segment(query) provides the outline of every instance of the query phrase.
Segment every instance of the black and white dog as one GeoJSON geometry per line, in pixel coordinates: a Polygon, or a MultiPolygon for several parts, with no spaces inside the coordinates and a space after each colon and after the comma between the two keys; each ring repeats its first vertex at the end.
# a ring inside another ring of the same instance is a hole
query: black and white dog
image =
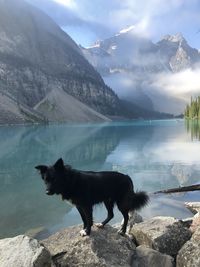
{"type": "Polygon", "coordinates": [[[125,219],[119,233],[121,234],[125,234],[129,217],[128,212],[139,209],[147,204],[149,197],[145,192],[134,192],[134,189],[132,181],[130,177],[121,173],[110,171],[95,172],[91,171],[82,171],[71,168],[71,166],[65,165],[62,159],[59,159],[54,165],[50,166],[41,165],[34,167],[39,170],[46,185],[46,191],[47,195],[60,194],[63,199],[70,200],[75,205],[79,212],[83,221],[83,230],[79,233],[83,236],[90,234],[93,223],[93,218],[92,214],[94,205],[98,204],[103,202],[108,212],[107,218],[101,223],[96,226],[102,227],[114,217],[113,210],[115,203],[125,219]]]}

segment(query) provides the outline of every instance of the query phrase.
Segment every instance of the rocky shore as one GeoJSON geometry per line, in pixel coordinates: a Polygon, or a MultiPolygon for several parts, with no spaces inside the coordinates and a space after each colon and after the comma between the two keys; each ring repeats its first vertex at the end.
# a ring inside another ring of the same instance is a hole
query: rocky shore
{"type": "Polygon", "coordinates": [[[13,238],[0,239],[0,266],[3,267],[121,267],[162,267],[185,267],[200,266],[200,202],[186,203],[186,206],[195,214],[194,217],[182,220],[178,220],[172,217],[156,217],[143,221],[141,217],[136,214],[132,215],[127,236],[122,236],[117,233],[119,225],[107,226],[103,229],[99,229],[94,226],[91,235],[83,238],[78,234],[82,226],[75,226],[64,229],[46,239],[39,242],[37,240],[24,235],[20,235],[13,238]]]}

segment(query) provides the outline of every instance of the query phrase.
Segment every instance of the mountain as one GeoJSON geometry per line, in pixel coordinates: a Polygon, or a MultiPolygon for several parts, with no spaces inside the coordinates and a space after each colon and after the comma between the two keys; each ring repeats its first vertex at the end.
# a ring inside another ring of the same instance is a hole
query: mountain
{"type": "Polygon", "coordinates": [[[160,77],[161,74],[173,74],[189,69],[195,69],[200,62],[200,55],[198,50],[191,47],[180,33],[173,35],[165,35],[159,42],[154,43],[149,39],[138,34],[137,29],[133,26],[132,26],[122,30],[116,35],[104,40],[98,41],[92,46],[87,48],[82,48],[83,53],[88,60],[99,72],[103,77],[104,81],[122,98],[132,102],[144,108],[144,107],[151,110],[157,110],[161,112],[172,112],[176,114],[183,112],[185,104],[182,96],[178,98],[163,90],[163,88],[154,88],[155,80],[160,77]]]}
{"type": "Polygon", "coordinates": [[[14,99],[10,96],[9,96],[4,93],[0,92],[0,124],[16,124],[21,123],[19,124],[28,123],[32,123],[36,121],[39,122],[46,122],[46,118],[43,115],[27,106],[19,103],[14,99]]]}
{"type": "MultiPolygon", "coordinates": [[[[61,30],[53,20],[37,8],[22,0],[0,0],[0,104],[6,99],[10,104],[9,111],[6,106],[1,105],[2,114],[7,113],[5,119],[1,114],[2,121],[13,122],[13,116],[19,117],[15,122],[27,121],[28,119],[18,106],[25,107],[31,114],[35,114],[35,120],[40,121],[44,116],[38,114],[41,101],[45,101],[47,96],[51,95],[51,92],[57,90],[62,91],[88,106],[88,108],[105,115],[115,115],[119,110],[118,106],[119,100],[117,96],[104,82],[99,74],[84,57],[81,50],[71,38],[66,33],[61,30]]],[[[67,121],[68,117],[62,117],[62,121],[67,121]]],[[[61,102],[68,109],[67,102],[61,102]]],[[[59,105],[58,101],[54,102],[58,107],[59,105]]],[[[94,116],[89,119],[93,120],[94,116]]]]}
{"type": "Polygon", "coordinates": [[[106,121],[110,121],[110,119],[90,108],[89,107],[72,96],[66,93],[64,90],[60,89],[56,89],[47,94],[46,97],[35,106],[35,109],[41,113],[50,121],[63,122],[61,121],[76,122],[88,122],[93,121],[97,122],[106,121]]]}
{"type": "Polygon", "coordinates": [[[180,32],[179,34],[171,35],[167,35],[162,38],[157,44],[159,52],[161,56],[163,62],[171,72],[178,72],[187,68],[194,68],[196,64],[200,64],[200,54],[198,50],[189,46],[187,42],[180,32]]]}
{"type": "Polygon", "coordinates": [[[173,35],[165,35],[158,43],[154,43],[147,38],[139,35],[135,31],[134,26],[124,29],[114,36],[104,40],[98,41],[90,47],[86,48],[81,48],[85,56],[94,67],[103,75],[123,71],[144,71],[149,73],[167,70],[174,72],[182,70],[186,68],[195,66],[195,64],[200,62],[200,54],[198,50],[190,47],[181,33],[173,35]]]}

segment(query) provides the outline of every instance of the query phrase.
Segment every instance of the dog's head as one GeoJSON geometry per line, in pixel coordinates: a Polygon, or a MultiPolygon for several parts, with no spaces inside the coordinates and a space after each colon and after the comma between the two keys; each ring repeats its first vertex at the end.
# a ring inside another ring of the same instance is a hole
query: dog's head
{"type": "Polygon", "coordinates": [[[60,159],[56,161],[56,162],[53,166],[39,165],[35,167],[38,171],[39,169],[42,179],[43,179],[46,186],[46,194],[51,195],[55,194],[59,194],[61,193],[62,185],[62,180],[64,176],[65,172],[65,168],[63,160],[60,157],[60,159]]]}

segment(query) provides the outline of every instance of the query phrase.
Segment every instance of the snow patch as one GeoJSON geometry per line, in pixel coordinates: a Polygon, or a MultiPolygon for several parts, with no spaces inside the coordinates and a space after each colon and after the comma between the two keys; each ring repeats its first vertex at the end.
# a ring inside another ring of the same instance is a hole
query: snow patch
{"type": "Polygon", "coordinates": [[[134,29],[135,27],[135,25],[132,25],[126,28],[121,30],[119,33],[126,33],[134,29]]]}
{"type": "Polygon", "coordinates": [[[110,49],[114,50],[118,47],[115,45],[114,45],[110,47],[112,48],[110,49]]]}
{"type": "Polygon", "coordinates": [[[100,42],[98,41],[94,43],[95,44],[87,47],[86,48],[86,49],[95,48],[99,48],[100,46],[100,42]]]}

